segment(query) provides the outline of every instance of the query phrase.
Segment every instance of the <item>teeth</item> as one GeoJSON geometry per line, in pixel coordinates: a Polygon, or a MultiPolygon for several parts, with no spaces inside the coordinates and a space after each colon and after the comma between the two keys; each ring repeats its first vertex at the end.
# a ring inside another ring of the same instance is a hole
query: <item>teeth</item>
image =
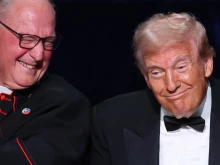
{"type": "Polygon", "coordinates": [[[21,61],[18,62],[23,66],[27,68],[32,69],[36,68],[36,66],[30,65],[21,61]]]}

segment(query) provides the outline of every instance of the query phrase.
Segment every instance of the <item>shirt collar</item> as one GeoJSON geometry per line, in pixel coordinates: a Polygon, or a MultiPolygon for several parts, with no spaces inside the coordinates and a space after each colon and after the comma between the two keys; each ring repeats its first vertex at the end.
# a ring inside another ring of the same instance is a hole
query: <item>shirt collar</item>
{"type": "Polygon", "coordinates": [[[11,95],[11,94],[13,91],[3,86],[0,86],[0,93],[2,93],[6,94],[11,95]]]}

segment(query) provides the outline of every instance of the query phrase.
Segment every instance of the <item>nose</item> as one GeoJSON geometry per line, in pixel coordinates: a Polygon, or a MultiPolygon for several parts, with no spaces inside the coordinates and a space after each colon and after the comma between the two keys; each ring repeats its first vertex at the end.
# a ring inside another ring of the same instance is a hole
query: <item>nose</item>
{"type": "Polygon", "coordinates": [[[172,92],[174,92],[179,88],[181,84],[179,80],[178,75],[175,74],[175,73],[171,71],[167,71],[166,75],[166,79],[165,82],[166,80],[166,85],[167,91],[172,92]]]}
{"type": "Polygon", "coordinates": [[[30,50],[30,56],[36,60],[37,61],[41,61],[43,59],[44,55],[44,50],[43,45],[41,40],[35,47],[30,50]]]}

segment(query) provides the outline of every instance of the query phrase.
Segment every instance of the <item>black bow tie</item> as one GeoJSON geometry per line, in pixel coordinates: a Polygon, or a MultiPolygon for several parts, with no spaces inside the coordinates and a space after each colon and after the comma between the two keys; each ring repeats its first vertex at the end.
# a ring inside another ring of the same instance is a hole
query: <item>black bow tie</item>
{"type": "Polygon", "coordinates": [[[164,116],[164,120],[165,126],[168,132],[169,131],[173,131],[177,130],[182,126],[189,126],[198,131],[201,132],[204,130],[205,122],[205,121],[202,117],[198,117],[184,118],[178,119],[174,117],[168,116],[164,116]]]}

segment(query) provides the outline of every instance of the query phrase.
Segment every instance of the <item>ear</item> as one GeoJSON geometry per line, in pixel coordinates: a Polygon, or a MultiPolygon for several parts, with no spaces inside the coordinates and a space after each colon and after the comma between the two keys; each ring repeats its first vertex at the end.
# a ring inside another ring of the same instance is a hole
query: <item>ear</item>
{"type": "Polygon", "coordinates": [[[205,59],[205,64],[204,62],[205,66],[205,77],[207,78],[211,76],[213,69],[213,57],[209,57],[205,59]]]}

